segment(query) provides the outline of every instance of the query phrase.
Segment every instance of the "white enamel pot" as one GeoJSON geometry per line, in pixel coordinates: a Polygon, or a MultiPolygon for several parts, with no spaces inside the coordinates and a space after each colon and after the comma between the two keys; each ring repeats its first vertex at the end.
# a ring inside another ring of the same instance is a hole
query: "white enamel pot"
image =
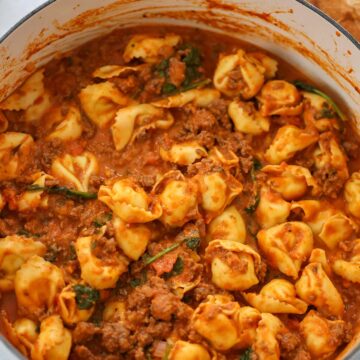
{"type": "MultiPolygon", "coordinates": [[[[48,62],[54,55],[67,51],[80,45],[93,38],[106,34],[115,28],[158,23],[192,26],[227,34],[255,44],[285,59],[320,86],[325,88],[339,101],[347,106],[350,119],[360,132],[360,45],[352,36],[326,15],[303,0],[175,0],[49,0],[12,26],[0,40],[0,101],[19,85],[30,72],[48,62]]],[[[3,338],[0,342],[0,360],[13,360],[22,358],[3,338]]],[[[351,343],[339,357],[339,359],[360,359],[360,347],[357,352],[358,336],[351,343]]]]}

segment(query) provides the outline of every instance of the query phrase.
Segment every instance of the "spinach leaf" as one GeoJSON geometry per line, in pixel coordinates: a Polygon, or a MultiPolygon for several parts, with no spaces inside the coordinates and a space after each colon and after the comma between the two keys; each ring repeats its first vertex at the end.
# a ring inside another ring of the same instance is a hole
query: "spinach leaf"
{"type": "Polygon", "coordinates": [[[254,202],[252,204],[245,208],[245,211],[249,214],[251,214],[255,212],[258,206],[260,201],[260,196],[258,192],[255,197],[254,202]]]}
{"type": "Polygon", "coordinates": [[[310,92],[318,95],[325,99],[332,107],[342,121],[346,121],[346,116],[335,102],[333,99],[323,92],[312,85],[305,83],[301,81],[297,80],[298,81],[294,81],[294,85],[298,88],[302,90],[310,92]]]}
{"type": "Polygon", "coordinates": [[[165,82],[162,88],[162,94],[173,94],[176,90],[177,92],[177,87],[171,83],[169,82],[165,82]]]}
{"type": "Polygon", "coordinates": [[[251,177],[254,182],[256,181],[256,172],[260,170],[262,168],[262,164],[261,163],[258,159],[254,158],[252,167],[250,173],[251,177]]]}
{"type": "Polygon", "coordinates": [[[239,360],[249,360],[251,359],[251,355],[253,351],[251,348],[247,348],[249,349],[246,349],[244,353],[240,356],[239,360]]]}
{"type": "Polygon", "coordinates": [[[186,246],[192,250],[196,250],[199,246],[201,241],[200,237],[189,237],[191,238],[187,238],[183,241],[185,241],[186,246]]]}
{"type": "Polygon", "coordinates": [[[147,280],[147,275],[146,271],[142,271],[141,274],[142,275],[138,278],[131,279],[129,282],[131,287],[135,288],[136,287],[144,284],[147,280]]]}
{"type": "Polygon", "coordinates": [[[75,293],[75,297],[78,308],[82,310],[91,308],[98,301],[100,297],[99,291],[89,286],[80,284],[73,285],[73,289],[75,293]]]}
{"type": "Polygon", "coordinates": [[[174,276],[176,276],[182,273],[184,269],[184,263],[183,259],[179,256],[178,256],[172,270],[169,272],[163,274],[165,275],[163,275],[165,279],[168,279],[174,276]]]}
{"type": "Polygon", "coordinates": [[[56,246],[52,245],[50,245],[50,246],[47,251],[48,252],[44,255],[44,259],[52,263],[56,261],[58,256],[60,252],[60,248],[59,250],[56,246]]]}
{"type": "Polygon", "coordinates": [[[69,247],[69,260],[75,260],[77,257],[76,253],[75,246],[71,243],[69,247]]]}
{"type": "Polygon", "coordinates": [[[34,234],[30,232],[25,229],[22,229],[18,231],[17,234],[18,235],[22,236],[29,237],[39,238],[41,235],[37,233],[34,234]]]}
{"type": "Polygon", "coordinates": [[[109,221],[112,219],[112,212],[108,212],[97,218],[93,221],[93,225],[98,228],[102,227],[103,226],[109,221]]]}
{"type": "Polygon", "coordinates": [[[143,257],[143,261],[145,266],[149,265],[157,260],[166,254],[172,251],[177,248],[181,245],[180,241],[179,243],[175,243],[159,252],[159,253],[151,257],[145,256],[143,257]]]}
{"type": "Polygon", "coordinates": [[[34,184],[27,187],[28,192],[29,191],[45,191],[49,193],[63,194],[64,195],[71,198],[78,199],[96,199],[97,197],[97,193],[84,192],[70,189],[64,186],[56,186],[48,187],[34,184]]]}

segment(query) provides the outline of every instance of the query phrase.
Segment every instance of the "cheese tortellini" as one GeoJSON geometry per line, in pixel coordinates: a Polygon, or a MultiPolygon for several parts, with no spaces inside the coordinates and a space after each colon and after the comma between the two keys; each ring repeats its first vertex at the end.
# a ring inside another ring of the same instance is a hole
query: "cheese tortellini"
{"type": "Polygon", "coordinates": [[[168,34],[162,37],[157,37],[145,35],[136,35],[131,38],[125,49],[123,56],[125,62],[127,63],[134,59],[140,59],[147,63],[155,63],[159,61],[163,58],[168,57],[172,53],[174,49],[181,41],[181,37],[177,35],[173,34],[168,34]]]}
{"type": "Polygon", "coordinates": [[[318,140],[318,134],[312,130],[302,129],[297,127],[293,125],[285,125],[278,130],[270,146],[265,153],[265,158],[270,164],[275,165],[279,164],[283,161],[290,159],[298,152],[317,142],[318,140]]]}
{"type": "Polygon", "coordinates": [[[302,220],[310,226],[314,234],[320,238],[328,248],[335,249],[341,241],[346,240],[358,229],[357,225],[349,218],[344,215],[341,211],[327,203],[328,202],[313,200],[303,200],[292,204],[292,209],[300,208],[304,213],[302,220]]]}
{"type": "Polygon", "coordinates": [[[295,165],[289,165],[284,162],[279,165],[267,165],[260,170],[267,175],[267,184],[274,190],[281,194],[284,199],[288,201],[298,199],[305,195],[310,186],[312,189],[312,194],[314,195],[318,193],[319,187],[317,183],[307,168],[295,165]]]}
{"type": "Polygon", "coordinates": [[[191,360],[211,360],[209,353],[202,345],[192,343],[180,340],[178,340],[174,345],[171,350],[168,357],[169,360],[184,360],[182,359],[191,360]]]}
{"type": "Polygon", "coordinates": [[[157,194],[162,208],[162,214],[159,220],[164,224],[171,227],[183,226],[187,222],[199,216],[198,205],[198,186],[196,182],[191,179],[188,179],[183,176],[181,172],[177,171],[171,171],[163,176],[154,187],[153,192],[157,194]]]}
{"type": "Polygon", "coordinates": [[[295,86],[288,82],[283,80],[273,80],[266,83],[262,88],[260,94],[257,98],[259,100],[261,113],[265,116],[274,115],[298,115],[302,112],[303,108],[302,97],[300,93],[295,86]]]}
{"type": "Polygon", "coordinates": [[[243,218],[240,213],[235,206],[229,206],[224,212],[215,218],[211,221],[207,228],[207,240],[209,241],[217,239],[230,240],[239,242],[244,244],[246,237],[246,227],[243,218]]]}
{"type": "Polygon", "coordinates": [[[360,239],[353,240],[353,249],[351,255],[348,260],[340,259],[336,259],[333,263],[332,268],[335,273],[345,279],[351,282],[360,283],[360,239]]]}
{"type": "Polygon", "coordinates": [[[206,212],[205,219],[207,223],[222,212],[226,206],[230,204],[234,198],[242,192],[243,188],[242,184],[233,176],[230,174],[226,174],[223,172],[209,172],[211,173],[200,174],[196,175],[196,179],[199,185],[200,197],[200,203],[204,211],[206,212]]]}
{"type": "Polygon", "coordinates": [[[301,299],[312,305],[316,306],[317,310],[327,315],[342,316],[344,311],[344,304],[340,294],[327,275],[322,266],[321,263],[314,262],[307,265],[304,269],[300,278],[295,285],[297,293],[301,299]]]}
{"type": "Polygon", "coordinates": [[[342,329],[344,333],[345,322],[341,320],[328,320],[312,309],[300,323],[300,332],[305,341],[306,347],[311,354],[312,358],[321,360],[329,358],[341,344],[342,342],[342,338],[339,333],[342,329]]]}
{"type": "Polygon", "coordinates": [[[52,165],[51,170],[52,175],[57,178],[67,183],[72,185],[76,190],[85,192],[88,191],[90,179],[92,175],[97,175],[99,167],[98,162],[96,158],[92,153],[88,152],[83,152],[82,154],[77,156],[73,156],[69,154],[66,154],[63,156],[55,159],[52,165]]]}
{"type": "Polygon", "coordinates": [[[256,110],[254,103],[250,102],[233,101],[229,104],[228,111],[229,115],[233,122],[236,130],[243,133],[254,135],[259,135],[265,132],[268,132],[270,128],[270,121],[269,117],[263,116],[260,112],[256,110]]]}
{"type": "Polygon", "coordinates": [[[16,132],[8,132],[0,134],[0,181],[5,180],[10,180],[16,178],[20,173],[22,166],[22,161],[30,152],[34,142],[32,137],[28,134],[16,132]]]}
{"type": "Polygon", "coordinates": [[[109,81],[90,85],[80,91],[79,97],[83,110],[92,122],[97,126],[101,128],[106,127],[115,117],[116,112],[122,107],[130,105],[134,103],[132,99],[120,92],[114,84],[109,81]]]}
{"type": "Polygon", "coordinates": [[[88,309],[79,309],[76,299],[76,294],[73,288],[75,284],[71,284],[63,288],[58,298],[58,312],[65,324],[69,325],[73,325],[81,321],[87,321],[91,316],[95,309],[94,305],[88,309]]]}
{"type": "Polygon", "coordinates": [[[226,290],[245,290],[258,283],[259,279],[258,276],[261,269],[261,260],[260,255],[249,246],[236,241],[226,240],[212,240],[206,248],[205,257],[211,266],[212,278],[212,282],[219,287],[226,290]]]}
{"type": "Polygon", "coordinates": [[[126,258],[117,253],[111,255],[107,255],[107,258],[101,259],[94,254],[94,250],[96,247],[96,241],[104,235],[106,229],[105,225],[99,233],[91,236],[79,237],[76,242],[75,247],[78,260],[80,264],[82,279],[92,287],[100,290],[115,287],[118,280],[121,274],[127,271],[128,261],[126,258]]]}
{"type": "Polygon", "coordinates": [[[274,279],[267,284],[261,289],[259,294],[251,293],[242,293],[243,296],[250,305],[262,312],[273,313],[285,313],[302,314],[306,312],[307,308],[307,304],[296,297],[296,293],[294,285],[288,281],[283,279],[274,279]]]}
{"type": "Polygon", "coordinates": [[[128,224],[124,222],[120,217],[114,216],[112,223],[114,228],[115,233],[115,237],[118,245],[127,257],[131,259],[136,261],[143,255],[152,236],[152,232],[148,226],[144,224],[128,224]]]}
{"type": "Polygon", "coordinates": [[[261,360],[280,360],[280,346],[278,340],[278,335],[287,331],[283,323],[276,317],[271,314],[263,313],[261,315],[261,319],[256,330],[256,334],[255,341],[253,347],[254,352],[256,355],[256,359],[261,360]]]}
{"type": "Polygon", "coordinates": [[[196,309],[191,320],[191,325],[194,330],[208,341],[216,350],[225,351],[234,348],[240,348],[244,349],[251,346],[255,338],[257,325],[261,318],[260,314],[257,310],[250,307],[240,307],[239,303],[232,301],[228,296],[222,295],[209,295],[206,301],[200,304],[196,309]]]}
{"type": "Polygon", "coordinates": [[[262,228],[269,228],[278,224],[282,223],[286,221],[290,213],[291,208],[291,204],[283,199],[279,194],[266,187],[263,187],[260,192],[260,200],[255,212],[256,219],[259,224],[262,228]]]}
{"type": "Polygon", "coordinates": [[[202,158],[207,156],[207,152],[205,148],[201,146],[195,141],[187,142],[172,145],[169,149],[164,149],[166,148],[161,147],[159,152],[162,159],[176,164],[183,165],[189,165],[202,158]]]}
{"type": "Polygon", "coordinates": [[[93,77],[96,78],[104,79],[108,79],[119,76],[138,72],[144,67],[143,63],[142,65],[132,66],[109,65],[106,65],[96,69],[92,74],[93,77]]]}
{"type": "Polygon", "coordinates": [[[59,108],[51,114],[51,122],[54,128],[47,137],[47,141],[48,140],[58,139],[64,141],[70,141],[78,139],[81,135],[83,130],[82,123],[81,115],[79,109],[73,105],[68,107],[66,114],[63,116],[60,108],[59,108]]]}
{"type": "Polygon", "coordinates": [[[349,213],[354,216],[357,218],[360,218],[360,172],[353,172],[349,180],[346,182],[344,190],[344,196],[347,206],[349,213]]]}
{"type": "Polygon", "coordinates": [[[302,263],[308,259],[313,248],[313,235],[310,227],[304,223],[300,222],[285,222],[287,223],[280,224],[265,230],[261,230],[257,235],[259,246],[272,266],[278,269],[287,276],[297,279],[302,263]]]}
{"type": "Polygon", "coordinates": [[[249,99],[255,96],[260,90],[264,83],[265,79],[264,75],[266,71],[265,67],[256,59],[250,55],[245,53],[246,52],[239,48],[235,54],[223,56],[219,61],[215,70],[213,81],[216,88],[224,94],[228,96],[240,96],[244,99],[249,99]]]}
{"type": "Polygon", "coordinates": [[[125,179],[118,180],[110,185],[102,185],[99,190],[98,195],[98,199],[103,202],[119,217],[126,223],[144,223],[152,221],[161,217],[163,211],[157,198],[147,195],[143,188],[130,179],[125,179]]]}
{"type": "Polygon", "coordinates": [[[125,301],[120,300],[116,299],[113,299],[106,303],[105,306],[102,316],[103,320],[106,321],[125,321],[126,317],[125,314],[126,310],[126,306],[125,301]]]}
{"type": "Polygon", "coordinates": [[[151,129],[168,129],[174,123],[174,119],[170,112],[164,109],[162,109],[150,104],[140,104],[126,107],[117,111],[114,124],[111,127],[113,140],[116,150],[121,151],[127,144],[131,144],[141,133],[151,129]]]}
{"type": "Polygon", "coordinates": [[[14,289],[14,281],[16,272],[21,266],[25,262],[34,255],[38,255],[41,256],[45,254],[46,248],[44,244],[31,238],[27,238],[15,235],[0,239],[0,291],[10,291],[14,289]]]}
{"type": "Polygon", "coordinates": [[[55,305],[58,295],[65,286],[65,284],[62,271],[58,267],[38,256],[34,255],[25,262],[16,273],[14,282],[15,286],[15,292],[18,305],[21,310],[30,317],[37,317],[46,314],[50,314],[54,311],[55,305]]]}
{"type": "Polygon", "coordinates": [[[39,335],[37,339],[31,352],[31,360],[67,360],[69,356],[72,342],[72,336],[70,330],[66,329],[63,324],[60,317],[56,314],[45,319],[41,322],[40,331],[39,335]]]}

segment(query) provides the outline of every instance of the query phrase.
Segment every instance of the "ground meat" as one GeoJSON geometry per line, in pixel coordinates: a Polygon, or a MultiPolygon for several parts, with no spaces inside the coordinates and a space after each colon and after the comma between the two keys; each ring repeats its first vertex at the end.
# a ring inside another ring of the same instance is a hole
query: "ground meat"
{"type": "Polygon", "coordinates": [[[123,93],[127,94],[132,93],[138,89],[140,85],[139,81],[135,75],[131,75],[125,78],[122,78],[116,77],[109,80],[114,83],[123,93]]]}
{"type": "Polygon", "coordinates": [[[169,293],[165,294],[157,294],[152,300],[151,305],[151,309],[152,317],[153,315],[156,319],[161,320],[170,321],[171,317],[175,313],[177,304],[178,302],[176,298],[173,294],[169,293]]]}
{"type": "Polygon", "coordinates": [[[358,157],[359,151],[359,144],[351,141],[344,141],[342,144],[345,151],[349,158],[355,159],[358,157]]]}
{"type": "Polygon", "coordinates": [[[205,130],[211,131],[217,123],[216,118],[209,110],[202,108],[198,108],[192,105],[187,105],[184,109],[187,114],[187,121],[185,125],[185,128],[194,134],[198,134],[200,131],[205,130]]]}
{"type": "Polygon", "coordinates": [[[72,338],[74,343],[77,344],[81,344],[90,341],[94,336],[95,335],[101,332],[101,329],[92,323],[88,322],[78,322],[72,334],[72,338]]]}
{"type": "Polygon", "coordinates": [[[211,283],[205,282],[200,282],[196,288],[188,295],[192,295],[192,297],[195,301],[200,303],[206,299],[208,295],[212,295],[213,294],[218,293],[218,289],[211,283]]]}
{"type": "Polygon", "coordinates": [[[129,339],[130,332],[126,328],[124,325],[119,322],[115,323],[105,323],[102,329],[102,340],[101,344],[107,351],[111,353],[116,351],[125,352],[129,350],[132,345],[129,339]]]}
{"type": "Polygon", "coordinates": [[[325,167],[314,172],[314,178],[319,184],[323,195],[335,198],[337,197],[344,184],[346,180],[339,176],[338,172],[334,169],[329,168],[325,167]]]}
{"type": "Polygon", "coordinates": [[[174,57],[172,57],[169,61],[169,70],[168,75],[169,73],[170,82],[177,87],[181,85],[185,78],[185,74],[186,64],[174,57]]]}
{"type": "Polygon", "coordinates": [[[286,332],[286,333],[279,335],[278,338],[282,351],[287,352],[293,351],[296,348],[301,344],[301,340],[300,335],[292,332],[286,332]]]}
{"type": "Polygon", "coordinates": [[[299,349],[295,354],[294,356],[289,358],[289,359],[298,360],[311,360],[312,358],[309,352],[303,349],[299,349]]]}
{"type": "Polygon", "coordinates": [[[139,101],[145,103],[149,101],[155,95],[160,95],[162,90],[162,87],[165,81],[165,78],[161,77],[162,78],[154,78],[149,81],[145,84],[144,88],[139,98],[139,101]]]}
{"type": "Polygon", "coordinates": [[[228,77],[229,81],[227,83],[227,88],[230,90],[234,90],[242,88],[245,86],[245,81],[244,83],[242,72],[237,67],[236,69],[231,71],[228,73],[228,77]]]}
{"type": "Polygon", "coordinates": [[[218,122],[221,126],[227,130],[231,130],[233,126],[232,122],[229,116],[228,115],[228,109],[229,101],[224,99],[218,99],[214,101],[213,101],[208,108],[208,109],[216,118],[218,122]]]}
{"type": "Polygon", "coordinates": [[[110,264],[112,261],[112,256],[117,253],[117,244],[114,238],[109,239],[105,237],[101,237],[101,238],[96,240],[93,245],[93,252],[95,256],[102,259],[106,262],[110,264]]]}
{"type": "Polygon", "coordinates": [[[74,351],[70,355],[69,360],[80,360],[84,359],[85,360],[120,360],[122,359],[121,355],[117,354],[118,355],[108,355],[106,354],[94,355],[86,346],[82,345],[79,345],[75,346],[74,351]]]}
{"type": "Polygon", "coordinates": [[[215,139],[213,133],[209,132],[209,131],[204,130],[200,132],[196,137],[197,142],[202,146],[206,147],[207,149],[211,149],[215,144],[215,139]]]}

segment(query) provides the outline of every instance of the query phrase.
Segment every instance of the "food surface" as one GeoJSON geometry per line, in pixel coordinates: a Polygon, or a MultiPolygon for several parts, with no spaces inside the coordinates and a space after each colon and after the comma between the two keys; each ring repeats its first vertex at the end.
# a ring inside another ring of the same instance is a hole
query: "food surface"
{"type": "Polygon", "coordinates": [[[31,360],[119,360],[123,359],[170,360],[289,360],[334,359],[358,331],[360,299],[360,184],[359,143],[345,111],[326,90],[309,81],[302,73],[274,55],[237,40],[194,29],[149,27],[138,29],[118,30],[57,59],[38,69],[11,95],[0,104],[0,303],[2,332],[21,353],[31,360]]]}

